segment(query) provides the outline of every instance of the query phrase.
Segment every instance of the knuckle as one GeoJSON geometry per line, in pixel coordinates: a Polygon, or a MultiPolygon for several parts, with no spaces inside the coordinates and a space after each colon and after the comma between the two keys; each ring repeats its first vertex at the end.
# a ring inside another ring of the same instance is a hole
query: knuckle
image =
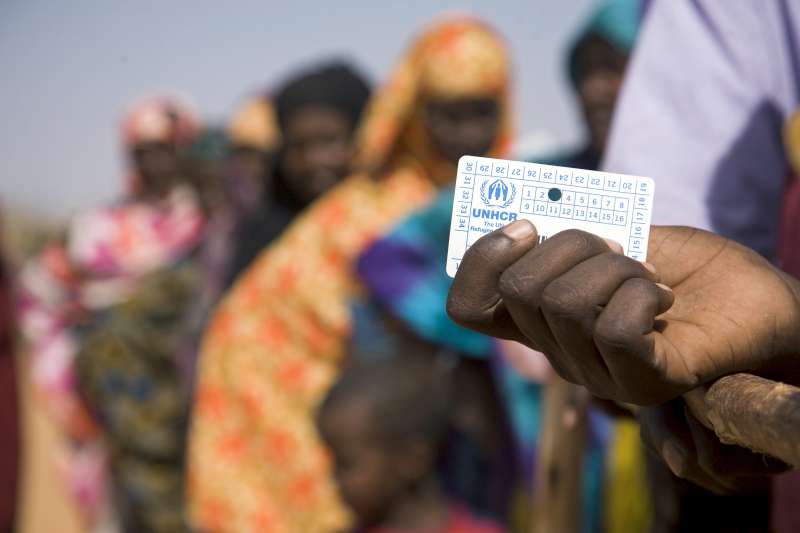
{"type": "MultiPolygon", "coordinates": [[[[616,312],[600,314],[595,327],[594,337],[597,342],[611,348],[628,349],[640,341],[643,333],[642,328],[643,317],[635,312],[622,312],[618,308],[616,312]]],[[[657,297],[655,286],[648,280],[641,278],[630,278],[624,284],[628,296],[635,299],[650,299],[657,297]]]]}
{"type": "Polygon", "coordinates": [[[650,281],[644,278],[639,277],[635,277],[627,280],[625,284],[630,286],[632,290],[635,290],[644,294],[648,294],[650,295],[655,294],[655,285],[650,281]]]}
{"type": "Polygon", "coordinates": [[[639,263],[632,259],[623,255],[611,252],[607,252],[600,255],[607,264],[610,271],[627,271],[638,272],[642,270],[642,268],[639,263]]]}
{"type": "Polygon", "coordinates": [[[602,314],[596,324],[594,334],[594,340],[599,344],[607,347],[624,349],[629,347],[640,337],[639,332],[633,328],[621,317],[609,317],[602,314]]]}
{"type": "Polygon", "coordinates": [[[458,295],[451,293],[446,304],[446,311],[448,316],[456,323],[467,326],[482,323],[484,320],[484,311],[473,305],[467,300],[460,298],[458,295]]]}
{"type": "Polygon", "coordinates": [[[456,322],[460,322],[464,318],[466,314],[464,306],[460,303],[458,298],[451,293],[447,300],[446,305],[446,312],[448,316],[456,322]]]}
{"type": "Polygon", "coordinates": [[[585,300],[575,286],[567,282],[558,280],[552,282],[543,290],[541,300],[541,308],[547,313],[555,316],[567,318],[573,318],[578,317],[586,313],[586,309],[585,300]]]}
{"type": "Polygon", "coordinates": [[[519,269],[512,267],[503,273],[500,277],[498,285],[498,290],[502,298],[509,301],[521,303],[538,307],[541,290],[540,285],[532,276],[526,274],[519,269]]]}
{"type": "Polygon", "coordinates": [[[561,239],[570,243],[577,248],[586,249],[594,248],[597,242],[597,238],[591,234],[581,230],[575,229],[568,229],[559,234],[561,239]]]}

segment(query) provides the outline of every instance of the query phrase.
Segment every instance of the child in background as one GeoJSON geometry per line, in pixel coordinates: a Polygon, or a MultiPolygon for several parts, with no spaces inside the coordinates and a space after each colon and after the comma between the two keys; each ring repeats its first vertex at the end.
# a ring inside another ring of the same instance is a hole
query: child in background
{"type": "Polygon", "coordinates": [[[342,498],[354,512],[360,533],[499,533],[503,530],[493,523],[473,516],[466,508],[451,501],[442,488],[437,477],[436,468],[449,427],[452,380],[446,366],[438,362],[438,358],[413,347],[400,355],[363,363],[356,363],[346,369],[340,379],[329,392],[318,412],[317,423],[323,439],[331,449],[335,463],[335,476],[342,498]]]}

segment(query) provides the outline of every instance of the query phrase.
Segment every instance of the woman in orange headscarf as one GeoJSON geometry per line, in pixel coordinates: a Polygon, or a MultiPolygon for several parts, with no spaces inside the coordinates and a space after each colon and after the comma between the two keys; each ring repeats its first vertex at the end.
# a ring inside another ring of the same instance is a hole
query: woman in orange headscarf
{"type": "Polygon", "coordinates": [[[503,42],[491,29],[473,18],[459,17],[440,22],[421,34],[387,83],[372,100],[358,135],[362,173],[350,177],[304,212],[240,279],[218,309],[204,340],[190,445],[189,489],[195,527],[205,531],[333,532],[346,527],[349,518],[334,489],[326,456],[313,425],[313,411],[340,370],[351,323],[349,302],[360,290],[353,271],[353,262],[368,244],[413,210],[430,202],[437,190],[453,181],[458,157],[467,154],[503,157],[510,141],[508,88],[510,65],[503,42]]]}

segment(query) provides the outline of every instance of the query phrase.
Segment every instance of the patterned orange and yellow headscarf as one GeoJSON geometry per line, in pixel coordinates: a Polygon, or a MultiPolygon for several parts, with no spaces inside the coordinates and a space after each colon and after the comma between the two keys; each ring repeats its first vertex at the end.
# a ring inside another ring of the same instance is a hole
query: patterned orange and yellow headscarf
{"type": "MultiPolygon", "coordinates": [[[[463,17],[438,24],[420,37],[387,86],[375,96],[359,134],[363,164],[384,172],[351,176],[309,207],[244,273],[218,307],[203,340],[190,440],[189,469],[189,500],[196,529],[212,532],[330,533],[347,529],[348,513],[337,497],[325,449],[319,439],[313,420],[317,405],[339,373],[351,324],[350,303],[361,290],[354,274],[353,263],[368,245],[415,209],[425,206],[435,194],[437,182],[432,178],[441,162],[423,130],[420,111],[427,96],[459,97],[464,95],[497,96],[507,117],[508,60],[499,37],[477,21],[463,17]]],[[[508,122],[505,118],[492,155],[502,156],[509,139],[508,122]]]]}
{"type": "Polygon", "coordinates": [[[372,100],[367,110],[366,117],[357,135],[359,149],[358,166],[370,172],[379,172],[398,159],[405,157],[415,160],[436,183],[448,183],[454,178],[453,165],[440,157],[430,139],[424,118],[425,103],[431,99],[446,100],[461,98],[496,98],[500,106],[501,123],[498,136],[490,153],[486,154],[491,157],[506,153],[510,146],[512,137],[509,104],[510,61],[504,43],[498,34],[483,22],[471,17],[448,18],[435,24],[421,34],[408,53],[397,66],[388,82],[372,100]]]}
{"type": "Polygon", "coordinates": [[[280,141],[280,133],[274,109],[265,95],[257,95],[247,99],[235,112],[226,127],[226,133],[232,145],[250,147],[262,151],[270,151],[275,149],[280,141]]]}

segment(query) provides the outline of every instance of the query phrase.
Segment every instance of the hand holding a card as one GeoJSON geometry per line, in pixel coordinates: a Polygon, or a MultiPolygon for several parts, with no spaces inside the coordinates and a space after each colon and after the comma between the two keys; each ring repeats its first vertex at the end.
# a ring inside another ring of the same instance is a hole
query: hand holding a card
{"type": "Polygon", "coordinates": [[[516,340],[545,353],[556,371],[567,380],[583,385],[599,397],[644,405],[661,403],[720,376],[740,371],[779,376],[784,382],[799,374],[796,355],[800,347],[800,285],[752,251],[726,239],[704,231],[680,227],[651,227],[648,265],[623,256],[605,240],[578,230],[564,231],[539,244],[535,226],[522,219],[481,238],[465,254],[449,295],[448,312],[457,323],[489,335],[516,340]]]}

